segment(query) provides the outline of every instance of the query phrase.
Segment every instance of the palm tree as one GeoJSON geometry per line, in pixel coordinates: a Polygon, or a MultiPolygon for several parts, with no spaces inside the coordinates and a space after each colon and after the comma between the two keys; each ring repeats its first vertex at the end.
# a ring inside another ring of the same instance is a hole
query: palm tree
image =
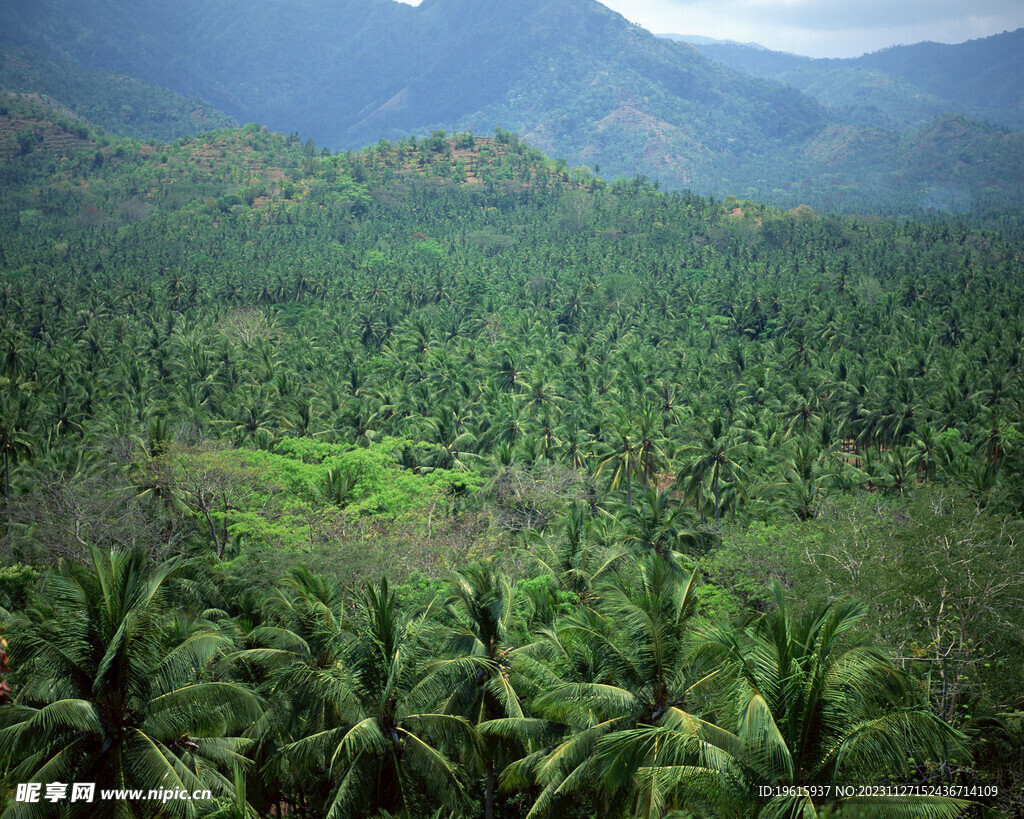
{"type": "Polygon", "coordinates": [[[467,429],[469,419],[456,410],[446,407],[440,407],[433,416],[423,419],[420,435],[421,439],[435,445],[435,466],[446,469],[467,470],[469,463],[477,457],[474,450],[478,447],[473,433],[467,429]]]}
{"type": "Polygon", "coordinates": [[[787,430],[790,434],[799,426],[801,434],[807,435],[809,426],[821,420],[821,402],[814,388],[805,384],[802,388],[792,389],[788,395],[784,412],[789,420],[787,430]]]}
{"type": "Polygon", "coordinates": [[[747,475],[740,460],[749,453],[760,448],[742,438],[738,429],[727,425],[721,416],[715,416],[705,429],[696,429],[697,443],[683,448],[680,454],[686,464],[678,474],[676,484],[691,498],[698,497],[705,483],[709,481],[713,498],[716,531],[720,533],[720,518],[723,483],[732,484],[742,498],[747,475]]]}
{"type": "MultiPolygon", "coordinates": [[[[445,604],[448,615],[447,653],[453,658],[439,662],[432,668],[446,683],[450,693],[442,709],[444,713],[462,715],[474,726],[498,718],[521,719],[525,716],[519,697],[511,681],[513,647],[510,643],[514,614],[514,590],[507,579],[485,566],[473,565],[455,574],[449,580],[451,594],[445,604]]],[[[496,766],[502,750],[497,736],[484,737],[485,819],[493,819],[496,783],[496,766]]]]}
{"type": "Polygon", "coordinates": [[[276,425],[276,416],[271,405],[269,390],[263,386],[249,386],[240,395],[234,419],[228,421],[237,441],[241,442],[252,441],[258,443],[265,443],[273,438],[272,428],[276,425]]]}
{"type": "MultiPolygon", "coordinates": [[[[916,772],[913,760],[956,758],[964,753],[964,738],[936,716],[884,650],[850,634],[867,610],[863,604],[850,600],[821,604],[796,617],[789,612],[779,584],[772,584],[777,607],[748,628],[716,628],[707,632],[708,650],[724,664],[716,682],[720,695],[713,700],[716,725],[678,711],[661,726],[644,726],[599,742],[596,764],[604,773],[605,786],[619,787],[626,776],[639,793],[640,816],[662,816],[665,810],[685,804],[750,816],[815,817],[822,805],[856,805],[858,797],[838,798],[834,786],[850,782],[878,781],[894,774],[909,782],[916,772]],[[766,795],[758,785],[771,788],[766,795]]],[[[864,800],[881,817],[957,817],[968,805],[966,801],[942,797],[873,796],[864,800]]]]}
{"type": "Polygon", "coordinates": [[[522,374],[520,357],[516,352],[503,348],[494,361],[494,383],[497,390],[503,392],[515,392],[521,382],[519,378],[522,374]]]}
{"type": "MultiPolygon", "coordinates": [[[[581,608],[559,621],[554,628],[542,631],[542,640],[523,651],[523,673],[536,681],[537,693],[530,705],[544,720],[496,720],[481,727],[481,733],[518,736],[526,740],[546,736],[546,743],[506,769],[502,776],[503,786],[539,786],[541,790],[528,817],[554,815],[559,806],[593,793],[601,784],[601,772],[594,754],[603,738],[644,725],[657,725],[685,704],[693,689],[689,627],[696,606],[696,571],[687,579],[672,565],[652,554],[637,562],[633,570],[616,576],[603,586],[596,608],[581,608]],[[560,724],[564,735],[561,741],[551,739],[560,724]]],[[[599,813],[625,808],[628,792],[606,792],[599,813]]]]}
{"type": "Polygon", "coordinates": [[[591,445],[591,441],[588,434],[576,416],[572,415],[562,419],[561,424],[556,428],[559,435],[557,440],[559,460],[571,468],[583,471],[589,471],[588,454],[591,445]]]}
{"type": "Polygon", "coordinates": [[[610,483],[612,489],[617,489],[624,484],[626,489],[627,506],[632,506],[632,488],[633,476],[641,467],[639,442],[631,425],[628,421],[624,408],[617,414],[612,434],[612,440],[607,444],[608,454],[601,462],[595,474],[599,476],[606,466],[610,466],[612,471],[610,483]]]}
{"type": "Polygon", "coordinates": [[[882,464],[882,473],[876,482],[889,492],[893,494],[903,495],[910,491],[916,486],[919,461],[917,453],[909,448],[897,445],[892,451],[883,453],[882,464]]]}
{"type": "Polygon", "coordinates": [[[912,382],[901,380],[894,385],[885,398],[886,409],[879,414],[876,433],[880,441],[891,447],[904,445],[908,437],[914,434],[919,410],[914,393],[912,382]]]}
{"type": "Polygon", "coordinates": [[[546,459],[552,459],[563,442],[559,437],[560,426],[557,411],[549,407],[544,407],[540,412],[538,417],[530,424],[531,430],[536,436],[541,455],[546,459]]]}
{"type": "MultiPolygon", "coordinates": [[[[16,462],[18,458],[30,454],[32,450],[31,441],[24,428],[23,421],[28,410],[27,393],[27,385],[19,384],[13,391],[13,395],[9,394],[7,389],[0,390],[0,452],[3,458],[3,470],[4,494],[8,549],[13,546],[13,534],[10,473],[12,462],[16,462]]],[[[1,387],[8,387],[5,383],[1,387]]]]}
{"type": "MultiPolygon", "coordinates": [[[[178,787],[191,792],[208,789],[223,796],[231,793],[230,775],[235,765],[248,765],[242,754],[250,743],[243,735],[261,713],[257,697],[243,685],[214,678],[209,672],[211,661],[230,647],[230,641],[209,624],[170,617],[169,586],[180,570],[180,563],[168,562],[152,568],[145,555],[138,552],[103,552],[93,547],[88,566],[75,566],[50,574],[45,592],[54,618],[42,626],[21,618],[9,624],[13,659],[27,674],[15,704],[4,709],[0,734],[0,758],[15,782],[94,782],[99,787],[148,790],[178,787]]],[[[152,813],[146,802],[95,801],[63,804],[63,815],[135,817],[152,813]]],[[[170,814],[196,816],[196,804],[175,800],[163,806],[170,814]]],[[[15,802],[3,816],[10,817],[36,815],[40,805],[15,802]]]]}
{"type": "Polygon", "coordinates": [[[637,505],[624,508],[622,512],[625,534],[623,540],[641,554],[650,552],[674,564],[680,556],[681,547],[695,548],[699,542],[699,537],[682,523],[686,512],[673,497],[671,493],[658,491],[652,487],[644,492],[637,505]]]}
{"type": "Polygon", "coordinates": [[[924,424],[915,436],[912,445],[913,455],[916,461],[917,478],[925,483],[929,483],[935,478],[938,465],[940,461],[941,449],[939,432],[929,424],[924,424]]]}
{"type": "Polygon", "coordinates": [[[804,335],[802,331],[796,330],[790,335],[793,345],[791,349],[787,351],[787,364],[791,369],[800,366],[801,370],[801,375],[806,379],[808,366],[814,362],[814,353],[804,335]]]}
{"type": "Polygon", "coordinates": [[[660,379],[657,384],[656,404],[661,420],[661,431],[663,435],[667,436],[671,428],[680,424],[685,416],[690,410],[688,406],[681,401],[682,397],[677,389],[677,385],[670,380],[660,379]]]}
{"type": "Polygon", "coordinates": [[[984,437],[980,437],[978,444],[978,451],[984,450],[986,460],[990,463],[993,477],[997,479],[1002,460],[1007,454],[1012,453],[1021,438],[1021,432],[1003,417],[1003,413],[998,409],[990,409],[986,407],[982,411],[980,420],[985,430],[984,437]]]}
{"type": "Polygon", "coordinates": [[[760,488],[766,498],[782,496],[792,512],[801,520],[805,521],[816,517],[826,499],[832,494],[852,484],[863,483],[864,476],[854,467],[843,462],[824,449],[810,436],[802,436],[788,440],[784,446],[779,480],[760,488]]]}
{"type": "Polygon", "coordinates": [[[652,406],[645,406],[634,419],[635,427],[636,451],[638,469],[642,477],[642,489],[646,493],[655,481],[666,458],[665,450],[666,439],[662,431],[658,412],[652,406]]]}
{"type": "Polygon", "coordinates": [[[246,647],[231,656],[231,661],[243,669],[252,669],[270,706],[266,717],[256,732],[259,742],[253,758],[260,767],[266,785],[260,793],[261,801],[289,800],[294,809],[303,810],[326,803],[333,788],[332,783],[322,770],[293,764],[279,749],[306,735],[345,725],[345,720],[336,702],[325,695],[319,683],[321,674],[340,663],[351,637],[346,616],[346,602],[340,584],[299,567],[286,574],[277,590],[263,601],[264,620],[243,634],[246,647]]]}
{"type": "Polygon", "coordinates": [[[582,602],[587,603],[593,595],[594,587],[620,561],[629,553],[618,547],[607,549],[598,544],[594,535],[594,522],[588,513],[587,504],[573,503],[566,515],[563,530],[553,536],[538,533],[536,546],[530,553],[542,573],[555,579],[561,589],[576,595],[582,602]]]}
{"type": "Polygon", "coordinates": [[[375,408],[371,400],[361,397],[353,397],[348,399],[333,421],[335,429],[346,441],[350,440],[360,447],[368,448],[378,436],[382,418],[379,409],[375,408]]]}
{"type": "Polygon", "coordinates": [[[412,812],[423,804],[423,793],[453,810],[463,802],[465,783],[462,768],[441,749],[446,740],[479,753],[479,737],[465,717],[437,712],[433,708],[440,699],[439,676],[427,674],[428,659],[432,653],[424,627],[430,610],[411,617],[402,613],[385,579],[377,585],[368,584],[357,602],[352,629],[356,637],[346,648],[339,662],[320,670],[310,684],[337,709],[344,724],[326,728],[299,739],[282,749],[292,764],[311,770],[326,770],[334,785],[324,810],[326,819],[372,815],[382,810],[412,812]]]}
{"type": "Polygon", "coordinates": [[[520,381],[523,390],[515,397],[528,414],[535,414],[544,409],[559,409],[564,401],[564,397],[559,391],[553,382],[550,375],[543,366],[537,365],[532,368],[528,376],[520,381]]]}

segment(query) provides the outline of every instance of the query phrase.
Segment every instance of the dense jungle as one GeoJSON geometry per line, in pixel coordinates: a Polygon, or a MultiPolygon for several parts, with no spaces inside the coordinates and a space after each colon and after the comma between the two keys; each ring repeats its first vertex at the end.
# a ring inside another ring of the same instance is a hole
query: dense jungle
{"type": "Polygon", "coordinates": [[[104,134],[22,95],[0,98],[0,463],[4,485],[0,617],[8,651],[0,719],[0,806],[4,816],[373,817],[930,817],[1024,815],[1024,529],[1024,379],[1024,230],[1013,212],[978,221],[937,214],[895,220],[667,191],[645,177],[610,179],[544,156],[513,133],[436,132],[339,154],[253,124],[160,143],[104,134]],[[94,800],[64,798],[51,784],[96,783],[94,800]],[[206,797],[153,799],[168,790],[206,797]]]}

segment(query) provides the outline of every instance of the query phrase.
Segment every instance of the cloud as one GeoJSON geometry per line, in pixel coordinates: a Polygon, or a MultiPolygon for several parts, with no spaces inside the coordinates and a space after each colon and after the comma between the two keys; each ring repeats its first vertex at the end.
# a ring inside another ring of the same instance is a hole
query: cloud
{"type": "MultiPolygon", "coordinates": [[[[863,0],[852,2],[827,2],[823,0],[724,0],[718,6],[722,13],[740,15],[751,21],[771,25],[783,25],[814,30],[883,30],[908,27],[927,28],[975,17],[994,16],[1008,12],[1007,4],[998,0],[972,0],[970,7],[956,0],[863,0]]],[[[699,1],[676,0],[670,4],[683,7],[709,5],[699,1]]]]}
{"type": "Polygon", "coordinates": [[[945,42],[958,42],[1024,26],[1024,4],[1017,0],[842,0],[606,0],[606,4],[631,20],[657,33],[695,34],[725,39],[759,42],[770,47],[816,56],[850,56],[894,44],[933,40],[945,42]]]}

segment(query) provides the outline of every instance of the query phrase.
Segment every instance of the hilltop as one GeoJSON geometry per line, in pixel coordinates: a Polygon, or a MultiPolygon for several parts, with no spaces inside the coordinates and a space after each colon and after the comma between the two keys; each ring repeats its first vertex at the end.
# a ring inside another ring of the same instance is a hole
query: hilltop
{"type": "MultiPolygon", "coordinates": [[[[123,73],[191,97],[201,97],[239,121],[252,120],[339,151],[442,129],[490,134],[496,126],[515,132],[544,152],[610,177],[644,175],[670,188],[765,199],[783,208],[805,203],[835,211],[919,212],[932,208],[994,215],[1019,206],[1020,198],[1018,119],[992,120],[1006,130],[996,139],[979,118],[994,110],[1015,111],[1009,79],[977,105],[949,109],[908,70],[893,69],[884,82],[868,81],[879,69],[856,63],[795,87],[777,83],[779,69],[759,69],[750,59],[740,67],[772,78],[754,77],[710,59],[693,46],[658,38],[592,0],[520,0],[498,3],[428,0],[416,8],[387,0],[309,0],[296,4],[261,3],[243,8],[234,0],[159,5],[152,0],[80,3],[69,9],[54,0],[26,4],[2,0],[8,38],[93,69],[123,73]],[[956,145],[926,150],[928,129],[952,112],[966,127],[956,145]]],[[[1020,75],[1001,40],[970,47],[1003,55],[1007,78],[1020,75]]],[[[986,85],[998,71],[970,74],[973,86],[986,85]]],[[[948,76],[964,59],[942,52],[948,76]]],[[[926,50],[921,65],[935,62],[926,50]]]]}
{"type": "Polygon", "coordinates": [[[238,119],[257,121],[275,130],[296,131],[336,150],[443,128],[490,133],[496,126],[516,131],[546,152],[567,157],[569,163],[603,167],[607,173],[649,174],[675,184],[705,187],[742,159],[765,154],[768,146],[786,148],[815,132],[824,122],[816,106],[796,94],[719,69],[688,47],[663,42],[592,0],[529,0],[485,4],[455,0],[432,0],[415,8],[386,0],[350,0],[341,4],[316,1],[287,7],[268,4],[242,15],[229,0],[156,7],[151,1],[80,6],[69,13],[53,2],[7,10],[8,37],[71,56],[87,66],[122,71],[183,93],[198,94],[238,119]]]}

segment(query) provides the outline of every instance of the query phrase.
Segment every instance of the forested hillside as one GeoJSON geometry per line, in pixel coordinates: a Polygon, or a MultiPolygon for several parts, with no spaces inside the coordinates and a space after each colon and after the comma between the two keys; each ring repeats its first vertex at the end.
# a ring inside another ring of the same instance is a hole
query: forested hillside
{"type": "Polygon", "coordinates": [[[252,125],[163,144],[103,136],[17,98],[0,102],[0,420],[5,509],[0,614],[9,648],[9,703],[0,707],[0,794],[7,816],[720,816],[725,815],[972,816],[985,807],[1020,816],[1024,650],[1022,378],[1024,239],[1012,213],[995,230],[777,209],[755,201],[661,192],[644,178],[611,182],[544,156],[506,129],[488,138],[444,131],[341,154],[252,125]],[[93,801],[25,801],[29,781],[142,790],[93,801]],[[150,788],[201,794],[195,799],[146,800],[150,788]]]}
{"type": "MultiPolygon", "coordinates": [[[[306,0],[297,3],[188,0],[170,4],[147,0],[87,0],[69,5],[58,0],[0,0],[4,40],[58,56],[67,64],[134,77],[210,103],[241,122],[255,121],[341,151],[447,128],[486,134],[499,126],[520,133],[532,146],[608,177],[646,175],[673,190],[756,198],[786,209],[803,203],[830,212],[918,215],[933,210],[989,217],[1022,207],[1021,68],[1017,33],[949,47],[877,54],[878,65],[847,61],[799,61],[802,67],[763,79],[755,66],[742,73],[704,56],[691,46],[658,38],[593,0],[428,0],[415,7],[391,0],[306,0]]],[[[71,81],[47,93],[74,108],[80,91],[71,81]]],[[[168,138],[161,126],[145,136],[168,138]]]]}
{"type": "Polygon", "coordinates": [[[131,77],[107,74],[85,69],[73,62],[36,49],[0,44],[0,87],[3,91],[30,95],[46,101],[79,120],[122,136],[171,140],[219,128],[232,127],[239,124],[201,99],[191,99],[131,77]]]}
{"type": "MultiPolygon", "coordinates": [[[[1024,85],[1020,82],[1024,68],[1024,28],[954,45],[935,43],[896,46],[848,59],[814,59],[749,45],[713,41],[693,42],[700,52],[732,68],[759,77],[776,80],[807,93],[844,120],[861,125],[896,130],[921,127],[940,115],[957,113],[1018,130],[1024,125],[1024,85]]],[[[676,41],[686,41],[685,36],[665,35],[676,41]]]]}

